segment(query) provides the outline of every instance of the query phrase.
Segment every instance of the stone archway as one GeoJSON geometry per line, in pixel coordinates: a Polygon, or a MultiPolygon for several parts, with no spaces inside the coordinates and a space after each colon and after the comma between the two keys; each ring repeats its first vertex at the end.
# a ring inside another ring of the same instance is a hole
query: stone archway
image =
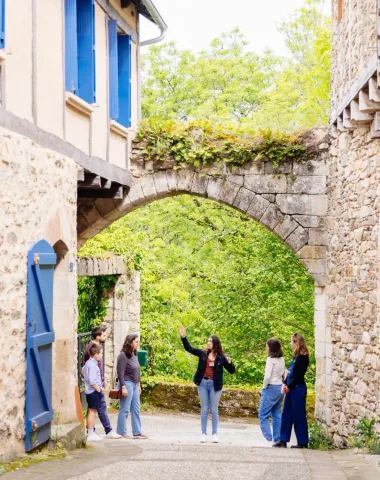
{"type": "Polygon", "coordinates": [[[122,200],[104,198],[92,199],[78,199],[78,244],[80,245],[119,218],[144,205],[165,197],[184,194],[195,195],[211,199],[237,209],[268,228],[285,242],[304,264],[314,280],[315,286],[315,352],[317,373],[316,390],[317,395],[316,414],[317,418],[329,426],[330,420],[331,379],[332,371],[331,344],[331,331],[326,324],[326,300],[324,289],[326,282],[326,261],[327,247],[326,218],[328,205],[327,190],[328,168],[327,164],[329,144],[324,136],[319,135],[319,141],[314,143],[313,148],[317,153],[313,158],[303,163],[290,160],[283,162],[276,171],[269,160],[252,161],[242,166],[232,167],[225,164],[199,168],[191,167],[176,169],[174,160],[170,159],[163,161],[144,161],[143,154],[144,144],[134,144],[131,171],[135,181],[127,194],[122,200]]]}

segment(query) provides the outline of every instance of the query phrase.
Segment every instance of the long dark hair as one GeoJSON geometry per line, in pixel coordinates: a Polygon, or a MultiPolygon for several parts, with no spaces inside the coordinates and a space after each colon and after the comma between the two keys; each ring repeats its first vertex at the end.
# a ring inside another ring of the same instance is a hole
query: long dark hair
{"type": "MultiPolygon", "coordinates": [[[[216,335],[215,336],[214,334],[207,337],[212,339],[213,345],[212,351],[214,351],[214,353],[221,355],[224,355],[224,353],[221,342],[220,338],[216,335]]],[[[207,349],[207,353],[208,355],[211,351],[210,349],[207,349]]]]}
{"type": "Polygon", "coordinates": [[[128,358],[131,358],[133,354],[136,355],[137,355],[136,351],[133,349],[132,342],[139,336],[135,333],[131,334],[128,334],[126,337],[121,351],[125,353],[128,358]]]}
{"type": "Polygon", "coordinates": [[[281,347],[281,345],[278,339],[276,338],[269,338],[266,343],[268,345],[269,353],[268,351],[268,356],[272,358],[278,358],[283,357],[283,351],[281,347]]]}

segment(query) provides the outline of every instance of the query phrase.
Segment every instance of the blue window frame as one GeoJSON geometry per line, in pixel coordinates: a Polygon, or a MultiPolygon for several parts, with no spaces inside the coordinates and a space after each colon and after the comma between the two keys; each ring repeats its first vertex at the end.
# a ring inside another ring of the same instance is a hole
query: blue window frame
{"type": "Polygon", "coordinates": [[[0,0],[0,48],[4,48],[5,46],[5,4],[6,0],[0,0]]]}
{"type": "Polygon", "coordinates": [[[88,103],[93,103],[96,101],[95,74],[95,5],[94,0],[65,0],[65,78],[66,90],[71,92],[77,95],[88,103]]]}
{"type": "Polygon", "coordinates": [[[114,20],[109,20],[108,25],[109,51],[109,86],[110,118],[127,127],[131,127],[131,48],[131,36],[127,35],[118,34],[117,27],[117,22],[114,20]]]}

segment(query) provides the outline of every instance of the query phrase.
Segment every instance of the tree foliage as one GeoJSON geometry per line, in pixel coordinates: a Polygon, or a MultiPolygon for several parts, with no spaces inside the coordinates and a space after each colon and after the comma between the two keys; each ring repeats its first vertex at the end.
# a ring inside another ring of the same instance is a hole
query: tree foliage
{"type": "Polygon", "coordinates": [[[207,119],[213,122],[225,121],[245,124],[257,128],[273,128],[287,131],[326,123],[328,117],[330,78],[330,20],[321,11],[323,0],[305,0],[304,6],[295,11],[294,15],[280,24],[278,28],[283,33],[291,58],[281,58],[268,51],[260,55],[250,51],[243,34],[236,28],[211,42],[209,48],[197,53],[180,49],[172,42],[152,46],[147,54],[143,56],[143,117],[188,121],[199,119],[207,119]]]}
{"type": "MultiPolygon", "coordinates": [[[[149,373],[167,375],[190,380],[194,371],[195,359],[184,352],[177,332],[178,324],[182,323],[187,327],[189,339],[194,345],[204,347],[208,334],[215,333],[221,336],[225,350],[236,361],[237,371],[235,376],[225,375],[229,384],[253,385],[261,382],[265,363],[265,339],[276,335],[284,343],[287,362],[291,359],[290,335],[296,331],[304,334],[312,351],[313,347],[313,282],[308,273],[288,247],[267,229],[235,210],[211,201],[187,196],[180,196],[159,201],[141,208],[116,222],[85,245],[82,254],[90,255],[108,251],[124,255],[129,259],[138,258],[141,271],[141,319],[142,347],[148,349],[150,357],[149,373]]],[[[309,383],[313,382],[315,369],[313,360],[309,375],[309,383]]]]}
{"type": "Polygon", "coordinates": [[[112,275],[108,275],[106,276],[84,277],[78,277],[78,333],[85,333],[91,331],[91,329],[101,324],[107,312],[108,304],[107,292],[115,285],[118,276],[112,275]]]}

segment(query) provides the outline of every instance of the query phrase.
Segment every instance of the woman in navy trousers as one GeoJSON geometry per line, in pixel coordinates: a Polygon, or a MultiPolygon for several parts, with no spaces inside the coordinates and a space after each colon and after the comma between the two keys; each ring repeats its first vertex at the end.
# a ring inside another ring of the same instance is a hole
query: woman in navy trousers
{"type": "Polygon", "coordinates": [[[293,352],[293,357],[286,380],[284,380],[283,392],[286,393],[284,405],[281,420],[281,440],[272,446],[286,448],[291,436],[292,428],[294,424],[295,433],[297,440],[297,445],[291,446],[291,448],[308,448],[309,439],[308,436],[308,425],[306,413],[306,403],[307,389],[305,381],[305,376],[309,363],[309,352],[304,337],[296,332],[291,338],[291,345],[293,352]]]}

